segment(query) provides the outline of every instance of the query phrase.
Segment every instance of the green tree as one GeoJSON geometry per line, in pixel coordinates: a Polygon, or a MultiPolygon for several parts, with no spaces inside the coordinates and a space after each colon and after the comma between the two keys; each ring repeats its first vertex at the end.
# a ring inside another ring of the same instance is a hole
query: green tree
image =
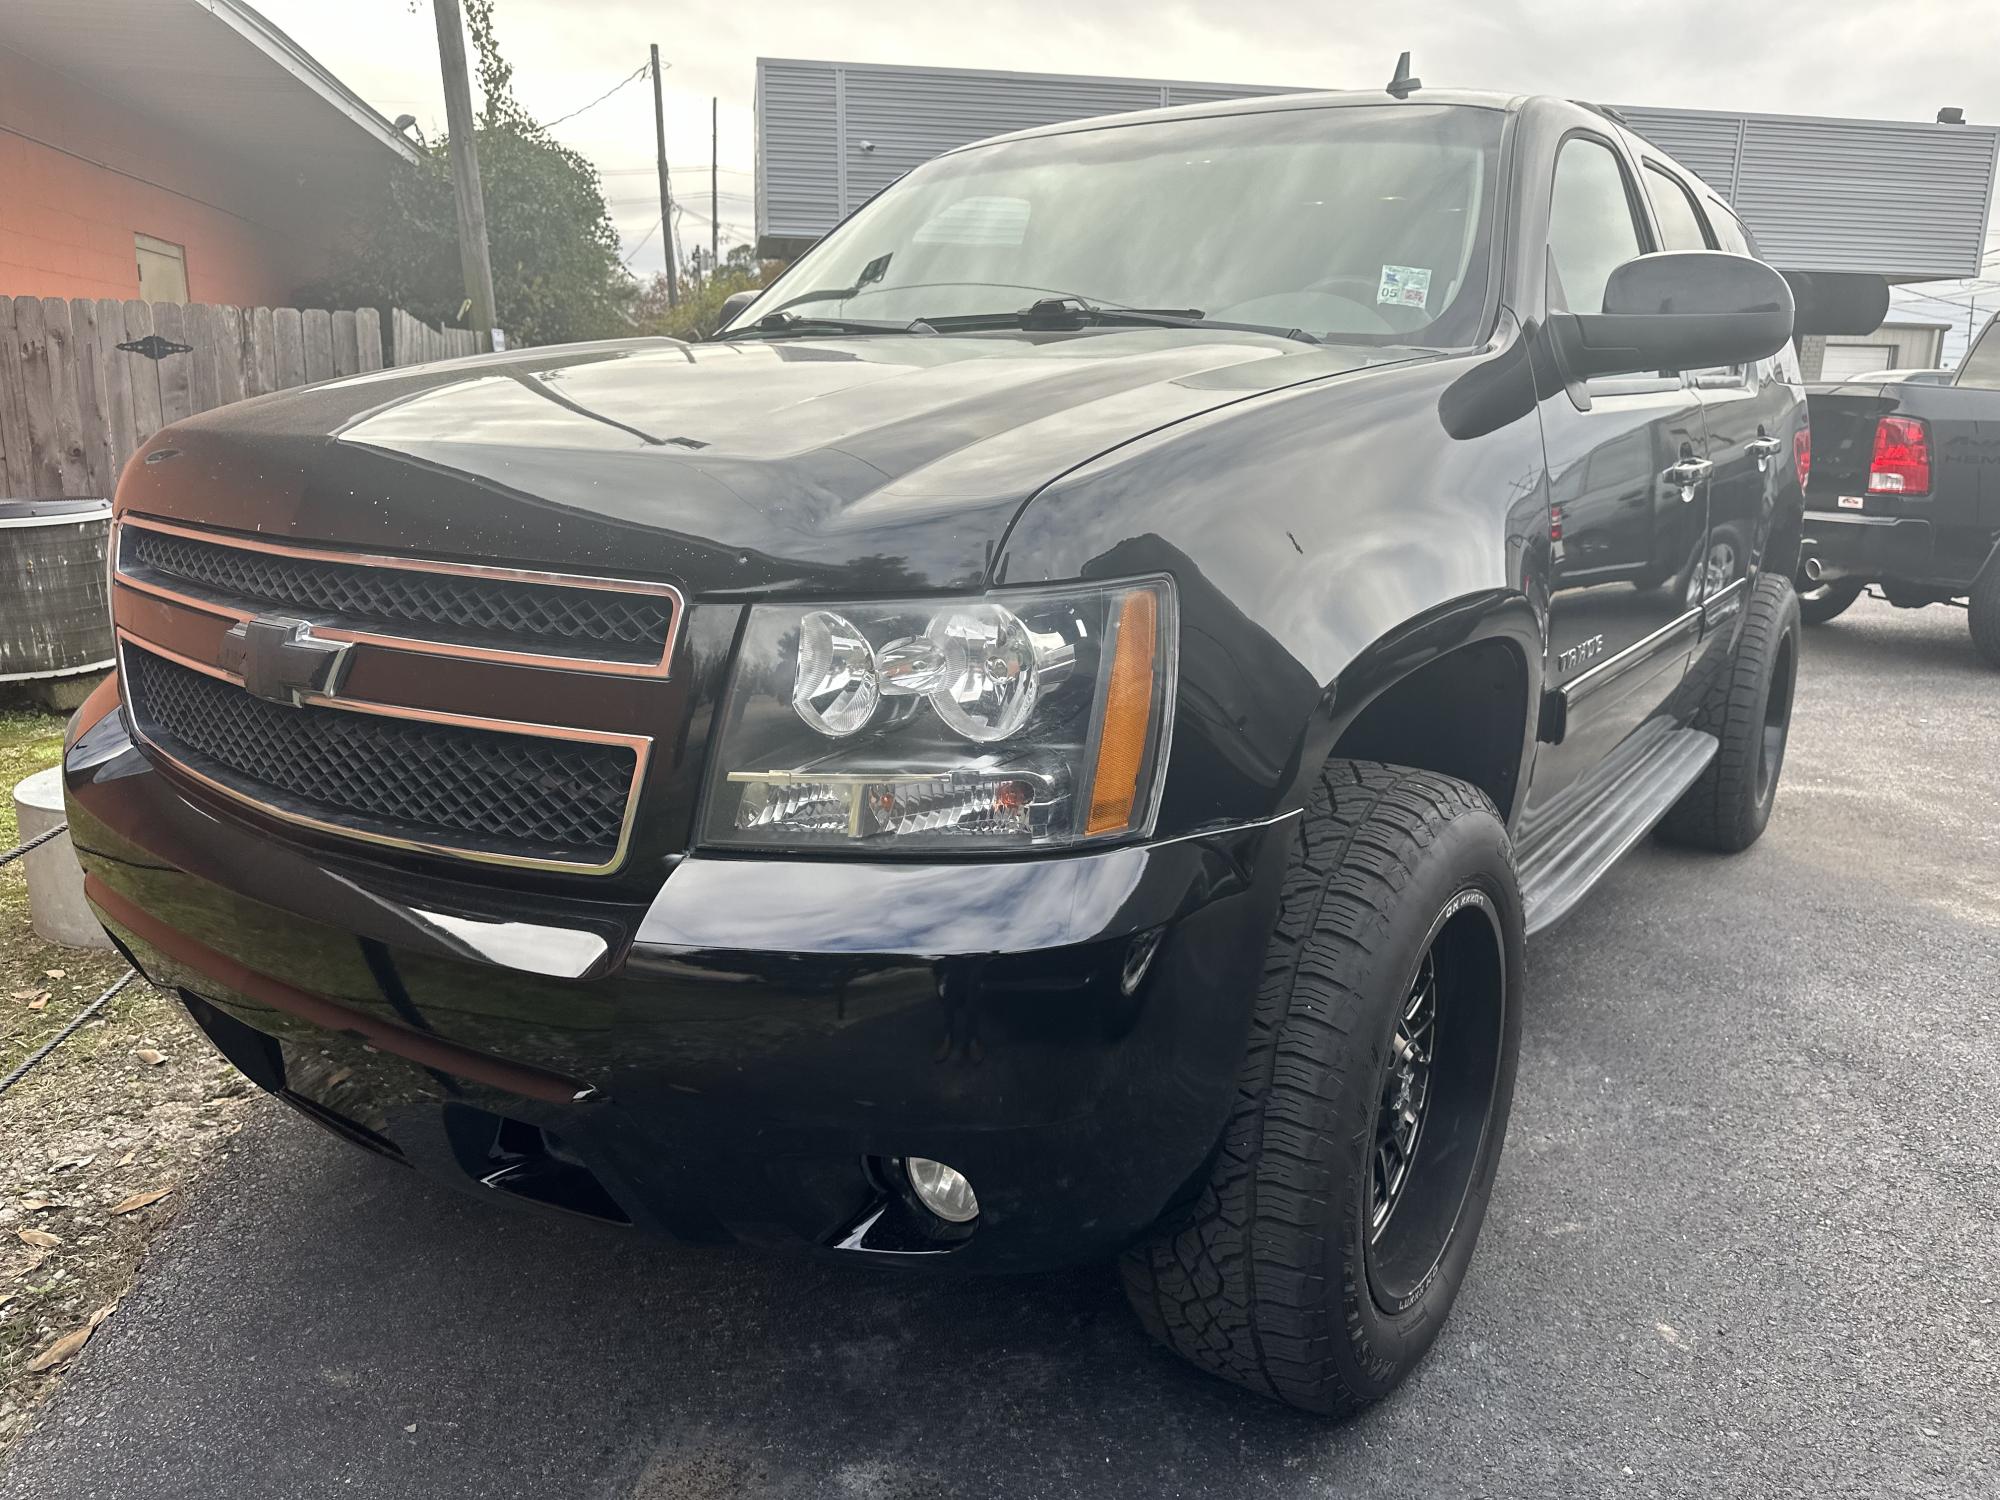
{"type": "Polygon", "coordinates": [[[630,311],[637,331],[692,341],[710,336],[721,328],[723,301],[737,291],[763,287],[783,268],[783,261],[759,261],[752,246],[740,243],[726,252],[719,270],[707,275],[683,271],[679,307],[669,307],[665,274],[659,272],[639,293],[630,311]]]}
{"type": "MultiPolygon", "coordinates": [[[[464,9],[484,102],[475,127],[499,324],[516,346],[613,336],[632,331],[628,307],[638,289],[622,264],[598,175],[589,160],[557,142],[527,114],[512,92],[512,69],[501,54],[494,32],[494,0],[465,0],[464,9]]],[[[305,305],[398,306],[428,320],[464,325],[464,298],[448,142],[439,140],[414,165],[398,162],[379,200],[360,206],[333,273],[298,294],[305,305]]]]}

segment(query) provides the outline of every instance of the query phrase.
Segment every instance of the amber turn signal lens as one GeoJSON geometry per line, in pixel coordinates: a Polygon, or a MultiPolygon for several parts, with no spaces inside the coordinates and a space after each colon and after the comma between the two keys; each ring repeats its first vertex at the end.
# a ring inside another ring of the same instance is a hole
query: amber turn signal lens
{"type": "Polygon", "coordinates": [[[1139,781],[1144,765],[1154,701],[1154,683],[1158,637],[1158,599],[1154,590],[1141,588],[1127,595],[1118,609],[1113,661],[1093,778],[1087,835],[1121,832],[1130,826],[1139,797],[1139,781]]]}

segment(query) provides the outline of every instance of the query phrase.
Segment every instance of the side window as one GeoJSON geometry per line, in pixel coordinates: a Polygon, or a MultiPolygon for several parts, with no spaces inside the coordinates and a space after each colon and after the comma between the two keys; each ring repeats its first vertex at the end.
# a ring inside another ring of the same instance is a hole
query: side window
{"type": "Polygon", "coordinates": [[[1549,231],[1549,246],[1564,305],[1572,312],[1594,313],[1602,310],[1605,285],[1615,267],[1642,254],[1644,247],[1618,157],[1605,143],[1579,136],[1563,144],[1556,162],[1549,231]]]}
{"type": "Polygon", "coordinates": [[[1746,227],[1735,217],[1734,213],[1717,205],[1719,210],[1712,217],[1720,248],[1730,253],[1761,259],[1761,255],[1750,236],[1746,227]]]}
{"type": "Polygon", "coordinates": [[[1697,207],[1690,193],[1680,181],[1661,169],[1647,164],[1642,176],[1661,232],[1663,251],[1702,250],[1712,248],[1697,207]]]}

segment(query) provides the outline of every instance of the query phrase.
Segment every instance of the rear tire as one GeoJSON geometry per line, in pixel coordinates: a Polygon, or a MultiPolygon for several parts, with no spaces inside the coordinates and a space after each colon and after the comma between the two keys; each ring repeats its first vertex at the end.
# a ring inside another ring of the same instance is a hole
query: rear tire
{"type": "Polygon", "coordinates": [[[1976,650],[1989,665],[2000,668],[2000,555],[1990,561],[1974,584],[1968,602],[1968,625],[1976,650]]]}
{"type": "Polygon", "coordinates": [[[1197,1202],[1125,1255],[1122,1280],[1132,1305],[1153,1337],[1203,1369],[1307,1411],[1344,1416],[1386,1395],[1423,1358],[1455,1298],[1483,1222],[1511,1101],[1519,1037],[1524,918],[1506,828],[1482,792],[1453,778],[1367,762],[1334,761],[1320,774],[1296,834],[1231,1115],[1197,1202]]]}
{"type": "Polygon", "coordinates": [[[1667,842],[1722,852],[1739,852],[1755,842],[1769,822],[1787,743],[1797,671],[1801,609],[1790,581],[1765,573],[1751,591],[1735,655],[1710,688],[1692,726],[1716,735],[1721,746],[1708,767],[1661,821],[1659,834],[1667,842]]]}
{"type": "Polygon", "coordinates": [[[1865,586],[1859,581],[1843,580],[1817,585],[1799,593],[1799,610],[1804,624],[1811,626],[1824,624],[1842,614],[1858,600],[1865,586]]]}

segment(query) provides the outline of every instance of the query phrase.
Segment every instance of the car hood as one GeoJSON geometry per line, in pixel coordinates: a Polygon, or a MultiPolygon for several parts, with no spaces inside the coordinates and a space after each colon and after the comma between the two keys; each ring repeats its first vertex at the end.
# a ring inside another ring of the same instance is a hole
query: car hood
{"type": "Polygon", "coordinates": [[[1255,334],[1153,329],[1047,335],[875,336],[697,344],[647,339],[499,355],[326,382],[196,417],[156,439],[120,485],[121,506],[278,537],[375,550],[659,576],[715,598],[754,592],[886,592],[978,586],[1019,510],[1047,481],[1129,440],[1259,393],[1429,356],[1409,349],[1304,344],[1255,334]]]}

